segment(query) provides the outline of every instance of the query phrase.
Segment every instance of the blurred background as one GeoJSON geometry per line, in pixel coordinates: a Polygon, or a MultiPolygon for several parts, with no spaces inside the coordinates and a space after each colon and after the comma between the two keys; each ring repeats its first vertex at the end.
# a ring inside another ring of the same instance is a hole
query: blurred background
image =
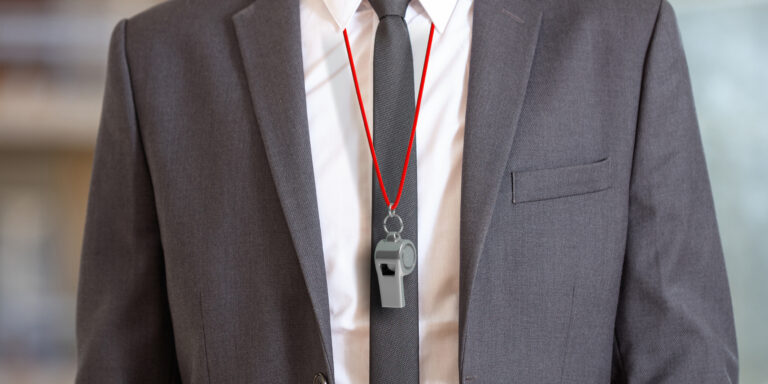
{"type": "MultiPolygon", "coordinates": [[[[159,1],[149,0],[0,0],[0,384],[45,384],[72,383],[75,370],[74,310],[79,258],[93,152],[100,112],[109,36],[115,23],[159,1]]],[[[734,304],[739,347],[742,384],[768,384],[768,0],[670,0],[676,10],[689,65],[713,189],[734,304]]]]}

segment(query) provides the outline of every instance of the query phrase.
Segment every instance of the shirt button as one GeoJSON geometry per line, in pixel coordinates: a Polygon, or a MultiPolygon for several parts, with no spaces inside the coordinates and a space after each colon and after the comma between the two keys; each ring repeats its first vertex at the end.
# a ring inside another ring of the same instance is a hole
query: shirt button
{"type": "Polygon", "coordinates": [[[316,373],[313,380],[313,384],[327,384],[328,382],[324,374],[320,372],[316,373]]]}

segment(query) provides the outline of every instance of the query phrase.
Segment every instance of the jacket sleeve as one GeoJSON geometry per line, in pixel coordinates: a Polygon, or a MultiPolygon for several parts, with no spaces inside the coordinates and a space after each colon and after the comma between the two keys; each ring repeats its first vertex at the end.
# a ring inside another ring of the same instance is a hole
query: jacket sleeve
{"type": "Polygon", "coordinates": [[[137,120],[126,50],[126,21],[122,20],[116,27],[111,38],[106,87],[92,173],[80,270],[77,304],[77,341],[78,363],[76,383],[169,383],[175,380],[177,370],[165,281],[163,256],[152,185],[137,120]]]}
{"type": "Polygon", "coordinates": [[[620,383],[685,383],[708,384],[737,383],[737,351],[731,301],[710,187],[694,105],[689,75],[674,11],[666,0],[662,0],[645,61],[630,185],[628,235],[615,332],[613,381],[620,383]]]}

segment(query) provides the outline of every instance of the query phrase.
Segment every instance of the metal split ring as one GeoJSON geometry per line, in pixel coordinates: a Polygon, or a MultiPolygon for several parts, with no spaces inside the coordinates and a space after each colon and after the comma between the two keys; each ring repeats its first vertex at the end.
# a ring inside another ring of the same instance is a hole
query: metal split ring
{"type": "Polygon", "coordinates": [[[394,212],[396,211],[392,208],[392,204],[390,203],[387,216],[383,219],[383,228],[388,235],[393,233],[398,235],[404,230],[404,225],[401,217],[394,212]],[[391,218],[395,218],[399,223],[400,228],[396,231],[390,231],[387,225],[387,221],[391,218]]]}

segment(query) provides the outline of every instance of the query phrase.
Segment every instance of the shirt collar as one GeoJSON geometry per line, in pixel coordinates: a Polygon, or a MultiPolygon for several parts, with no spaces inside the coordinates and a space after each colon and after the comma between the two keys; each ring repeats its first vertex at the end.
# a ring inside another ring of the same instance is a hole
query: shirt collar
{"type": "MultiPolygon", "coordinates": [[[[436,30],[440,33],[444,30],[456,5],[459,0],[412,0],[412,2],[418,2],[422,7],[430,19],[435,25],[436,30]]],[[[364,0],[322,0],[339,28],[342,29],[346,27],[350,20],[361,4],[364,0]]]]}

